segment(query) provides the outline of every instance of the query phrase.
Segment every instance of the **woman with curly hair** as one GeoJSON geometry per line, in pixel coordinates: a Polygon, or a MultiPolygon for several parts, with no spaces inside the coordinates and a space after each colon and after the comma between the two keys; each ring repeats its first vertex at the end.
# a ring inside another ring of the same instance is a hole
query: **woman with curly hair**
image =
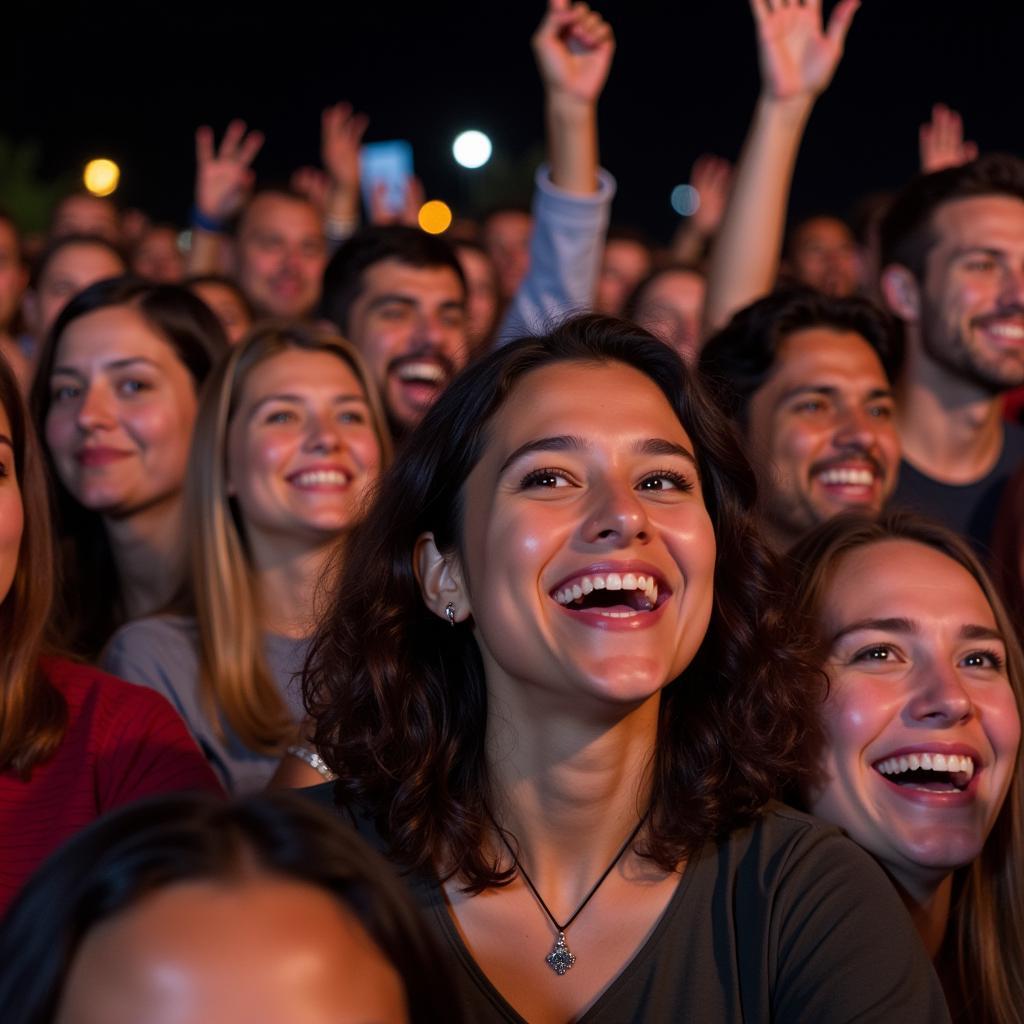
{"type": "Polygon", "coordinates": [[[944,1019],[943,997],[905,914],[878,868],[835,830],[770,802],[782,783],[802,779],[801,740],[815,734],[817,675],[787,637],[767,587],[769,560],[753,526],[754,480],[728,426],[674,352],[631,323],[584,315],[543,337],[522,339],[476,362],[456,378],[405,443],[352,539],[351,552],[307,663],[305,690],[320,753],[339,778],[313,792],[334,805],[407,872],[457,971],[469,1017],[475,1021],[658,1020],[944,1019]]]}
{"type": "Polygon", "coordinates": [[[807,620],[818,638],[819,659],[830,679],[825,711],[826,740],[805,794],[810,811],[841,827],[883,866],[903,898],[943,981],[955,1019],[976,1024],[1024,1023],[1024,882],[1024,793],[1018,760],[1024,702],[1024,663],[1014,624],[1003,608],[992,583],[966,543],[944,527],[908,514],[893,513],[876,522],[857,516],[842,516],[819,527],[794,548],[788,605],[792,621],[807,620]]]}

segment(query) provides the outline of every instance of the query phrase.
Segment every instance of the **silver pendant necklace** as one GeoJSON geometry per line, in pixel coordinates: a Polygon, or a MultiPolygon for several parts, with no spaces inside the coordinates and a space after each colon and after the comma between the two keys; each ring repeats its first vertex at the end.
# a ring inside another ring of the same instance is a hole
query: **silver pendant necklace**
{"type": "Polygon", "coordinates": [[[552,949],[545,959],[551,970],[561,977],[576,964],[577,957],[566,945],[565,932],[586,906],[635,840],[647,818],[645,812],[616,855],[570,917],[563,923],[559,923],[553,915],[506,838],[504,832],[490,816],[498,834],[513,860],[514,865],[556,931],[557,937],[552,949]]]}

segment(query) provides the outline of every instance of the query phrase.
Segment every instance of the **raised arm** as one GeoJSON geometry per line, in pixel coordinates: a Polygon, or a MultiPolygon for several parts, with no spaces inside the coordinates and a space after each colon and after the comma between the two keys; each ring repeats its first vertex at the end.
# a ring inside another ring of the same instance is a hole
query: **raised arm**
{"type": "Polygon", "coordinates": [[[736,311],[770,290],[777,274],[788,199],[797,152],[814,102],[832,80],[859,0],[840,0],[824,27],[820,0],[808,0],[802,5],[749,0],[757,27],[761,90],[733,182],[732,193],[711,255],[705,315],[705,334],[722,326],[736,311]]]}
{"type": "Polygon", "coordinates": [[[690,184],[698,195],[698,206],[692,215],[681,220],[672,242],[672,257],[675,262],[698,266],[704,258],[709,244],[716,235],[722,220],[731,187],[733,169],[730,162],[720,157],[705,153],[697,158],[691,171],[690,184]]]}
{"type": "Polygon", "coordinates": [[[581,2],[570,7],[569,0],[550,0],[547,12],[531,42],[545,91],[545,112],[551,181],[560,188],[573,193],[594,194],[598,189],[597,102],[608,76],[614,51],[614,38],[610,25],[597,13],[581,2]]]}
{"type": "Polygon", "coordinates": [[[189,274],[220,273],[225,270],[220,264],[220,237],[229,220],[240,210],[252,188],[255,175],[250,165],[264,143],[263,135],[257,131],[247,131],[245,123],[236,119],[229,124],[219,147],[215,149],[213,129],[205,125],[196,131],[196,178],[194,204],[192,215],[192,243],[189,256],[189,274]]]}

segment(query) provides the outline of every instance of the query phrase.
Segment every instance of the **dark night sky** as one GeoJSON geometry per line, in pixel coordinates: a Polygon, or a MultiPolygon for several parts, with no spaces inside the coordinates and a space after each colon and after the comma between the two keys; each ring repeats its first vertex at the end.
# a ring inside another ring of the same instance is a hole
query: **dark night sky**
{"type": "MultiPolygon", "coordinates": [[[[2,135],[39,141],[44,175],[79,167],[92,155],[112,155],[125,170],[119,199],[183,222],[190,201],[194,127],[206,121],[221,130],[231,116],[242,116],[269,136],[256,168],[261,179],[283,180],[294,166],[317,160],[319,109],[338,98],[349,98],[373,118],[368,139],[408,138],[429,194],[458,204],[468,197],[463,171],[450,160],[450,140],[461,127],[482,127],[507,162],[521,161],[541,139],[540,91],[527,42],[544,6],[540,2],[397,4],[373,0],[313,6],[300,0],[271,8],[217,3],[129,4],[118,1],[71,4],[58,2],[18,12],[12,23],[13,60],[5,63],[2,135]]],[[[866,0],[853,25],[843,65],[810,124],[795,183],[794,210],[845,209],[863,192],[895,186],[916,168],[916,128],[936,99],[958,107],[981,148],[1024,153],[1021,118],[1024,5],[987,0],[959,3],[916,0],[866,0]]],[[[621,183],[614,219],[640,225],[665,239],[674,225],[667,195],[704,149],[735,158],[757,90],[754,35],[746,0],[606,1],[595,4],[616,28],[619,50],[601,106],[601,159],[621,183]]]]}

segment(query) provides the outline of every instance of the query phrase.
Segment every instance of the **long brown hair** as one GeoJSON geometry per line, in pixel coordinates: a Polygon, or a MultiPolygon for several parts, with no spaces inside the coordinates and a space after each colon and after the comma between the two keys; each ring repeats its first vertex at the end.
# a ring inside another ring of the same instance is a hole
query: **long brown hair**
{"type": "Polygon", "coordinates": [[[0,356],[0,402],[10,421],[14,451],[14,470],[20,489],[24,523],[14,578],[9,592],[0,602],[0,740],[0,771],[12,770],[25,779],[33,767],[50,757],[64,737],[68,711],[63,697],[45,677],[40,667],[54,592],[53,553],[46,477],[41,452],[16,380],[6,361],[0,356]]]}
{"type": "MultiPolygon", "coordinates": [[[[964,1018],[975,1024],[1011,1024],[1024,1021],[1024,790],[1018,755],[1007,796],[979,858],[954,874],[954,893],[951,915],[941,960],[949,959],[958,989],[955,997],[962,1002],[964,1018]]],[[[1024,660],[1016,629],[987,573],[967,543],[945,527],[908,513],[889,513],[878,521],[850,512],[824,523],[802,539],[790,553],[793,569],[788,574],[787,617],[818,635],[820,657],[825,658],[825,639],[821,634],[821,613],[830,582],[841,558],[856,549],[886,540],[901,539],[929,546],[959,564],[975,579],[990,604],[998,628],[1005,640],[1007,673],[1019,713],[1024,718],[1024,660]]]]}
{"type": "Polygon", "coordinates": [[[294,731],[294,722],[265,663],[259,592],[246,547],[244,529],[228,491],[226,461],[228,431],[247,376],[257,365],[278,354],[293,350],[330,353],[348,365],[365,392],[373,428],[380,445],[382,468],[389,461],[391,449],[384,413],[376,391],[356,351],[341,338],[314,333],[298,325],[271,323],[253,330],[214,370],[203,392],[195,426],[184,498],[186,534],[190,539],[190,562],[184,607],[196,616],[199,634],[200,696],[208,717],[218,727],[221,713],[248,748],[267,753],[280,753],[281,747],[294,731]]]}
{"type": "Polygon", "coordinates": [[[316,747],[338,777],[335,798],[370,815],[398,862],[409,868],[440,868],[474,893],[509,880],[485,851],[492,795],[485,748],[488,696],[481,654],[470,628],[452,629],[426,608],[416,581],[412,558],[417,538],[429,530],[442,551],[459,551],[462,538],[463,485],[485,450],[489,422],[528,373],[543,366],[576,363],[632,366],[658,386],[695,445],[705,501],[717,540],[713,612],[707,633],[688,668],[662,691],[645,852],[662,867],[673,870],[684,856],[754,818],[787,781],[801,778],[805,768],[798,749],[802,736],[817,734],[816,707],[822,686],[779,616],[770,586],[772,561],[758,535],[754,515],[756,483],[732,429],[673,350],[631,323],[589,314],[570,320],[545,337],[522,339],[484,357],[457,376],[404,442],[366,517],[353,533],[341,579],[314,642],[304,677],[305,704],[317,722],[316,747]]]}

